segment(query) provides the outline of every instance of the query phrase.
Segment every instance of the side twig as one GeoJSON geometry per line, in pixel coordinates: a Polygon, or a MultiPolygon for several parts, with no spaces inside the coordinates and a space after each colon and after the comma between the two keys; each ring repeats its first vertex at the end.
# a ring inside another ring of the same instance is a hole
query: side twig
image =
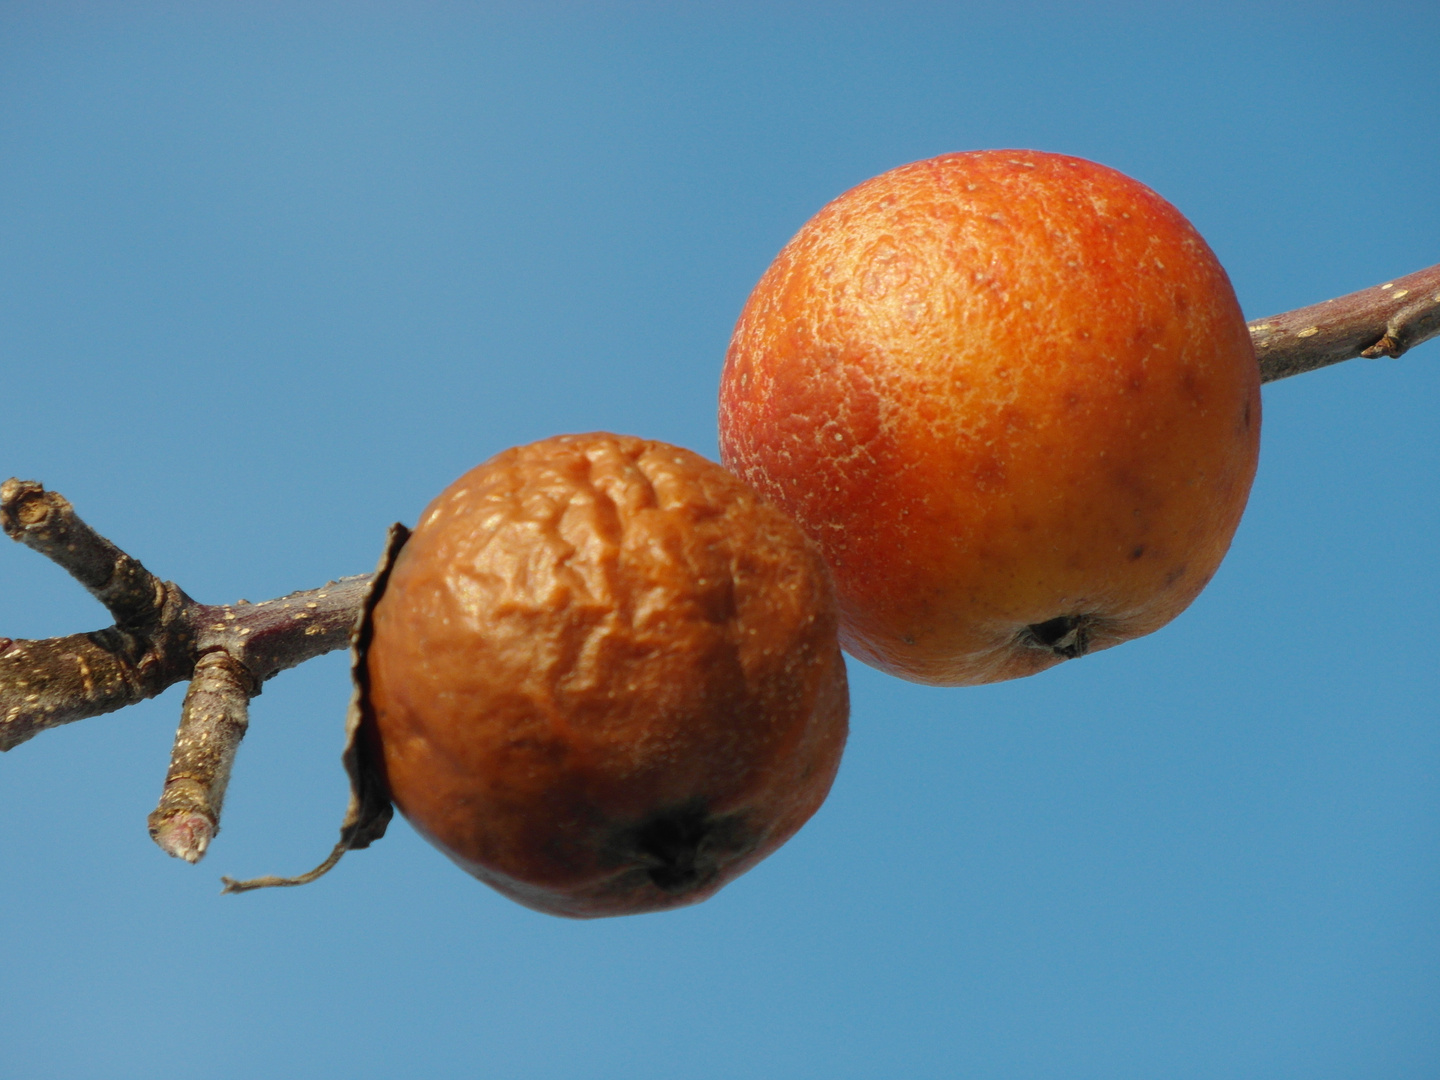
{"type": "Polygon", "coordinates": [[[224,651],[205,653],[198,660],[182,708],[182,715],[158,808],[149,815],[149,834],[165,852],[193,863],[201,859],[218,829],[221,808],[233,761],[248,724],[248,702],[256,689],[247,670],[224,651]]]}

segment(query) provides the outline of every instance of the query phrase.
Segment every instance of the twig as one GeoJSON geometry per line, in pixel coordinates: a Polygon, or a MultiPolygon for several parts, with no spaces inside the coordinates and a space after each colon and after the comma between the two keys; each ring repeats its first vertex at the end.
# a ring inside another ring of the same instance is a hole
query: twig
{"type": "Polygon", "coordinates": [[[1355,358],[1395,357],[1440,333],[1440,264],[1385,283],[1321,303],[1248,323],[1261,368],[1262,381],[1273,381],[1355,358]]]}
{"type": "Polygon", "coordinates": [[[0,721],[0,751],[7,751],[48,729],[122,708],[157,695],[187,674],[182,666],[151,648],[148,641],[113,626],[97,632],[40,640],[0,640],[0,721]]]}
{"type": "Polygon", "coordinates": [[[240,661],[259,685],[282,671],[329,652],[347,647],[372,575],[363,574],[332,581],[316,589],[305,590],[252,604],[246,601],[217,606],[194,605],[186,615],[194,625],[198,653],[222,649],[240,661]]]}
{"type": "Polygon", "coordinates": [[[248,701],[257,689],[247,670],[226,652],[209,652],[199,657],[182,709],[182,716],[162,794],[156,809],[149,817],[150,835],[165,852],[194,864],[201,859],[218,829],[221,808],[235,754],[248,726],[248,701]]]}
{"type": "Polygon", "coordinates": [[[111,612],[118,627],[135,628],[147,627],[162,617],[170,592],[181,605],[191,602],[177,588],[156,578],[136,560],[125,554],[79,519],[67,499],[55,492],[46,492],[39,483],[11,478],[0,485],[0,521],[7,535],[51,559],[68,572],[111,612]]]}
{"type": "Polygon", "coordinates": [[[184,614],[194,603],[177,586],[159,579],[80,520],[67,500],[34,482],[9,479],[0,486],[0,525],[9,536],[52,559],[85,586],[114,615],[116,625],[94,633],[38,641],[10,640],[0,652],[0,750],[7,750],[51,727],[121,708],[157,694],[190,674],[194,658],[194,633],[184,614]]]}

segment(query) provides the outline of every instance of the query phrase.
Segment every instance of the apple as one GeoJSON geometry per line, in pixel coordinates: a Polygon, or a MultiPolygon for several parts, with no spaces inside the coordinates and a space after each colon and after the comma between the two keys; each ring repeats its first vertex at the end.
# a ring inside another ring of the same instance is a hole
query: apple
{"type": "Polygon", "coordinates": [[[793,523],[719,465],[667,444],[600,433],[559,437],[506,451],[461,477],[430,504],[396,559],[371,617],[361,729],[383,767],[383,782],[406,819],[464,869],[522,904],[550,913],[582,918],[656,911],[702,900],[776,849],[817,810],[832,784],[847,734],[848,694],[830,577],[818,552],[793,523]]]}
{"type": "Polygon", "coordinates": [[[1207,244],[1177,210],[1146,186],[1102,165],[1053,153],[1003,150],[950,154],[898,168],[857,186],[822,209],[784,248],[750,295],[726,357],[719,399],[722,461],[790,515],[821,548],[836,580],[843,646],[867,663],[911,680],[940,685],[976,684],[1023,676],[1159,629],[1191,603],[1216,571],[1240,521],[1257,464],[1261,414],[1259,373],[1247,328],[1227,276],[1207,244]]]}

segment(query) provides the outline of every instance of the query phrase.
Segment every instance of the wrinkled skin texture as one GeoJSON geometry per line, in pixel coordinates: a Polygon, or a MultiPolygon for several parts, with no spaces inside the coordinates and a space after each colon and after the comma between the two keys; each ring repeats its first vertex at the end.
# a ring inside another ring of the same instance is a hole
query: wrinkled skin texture
{"type": "Polygon", "coordinates": [[[782,251],[747,301],[727,354],[720,399],[722,461],[793,516],[822,549],[836,579],[845,648],[868,663],[914,681],[958,686],[1018,677],[1158,629],[1190,604],[1215,572],[1238,525],[1256,468],[1260,424],[1259,376],[1250,338],[1228,279],[1209,248],[1179,212],[1143,185],[1092,162],[1028,150],[952,154],[898,168],[849,191],[819,212],[782,251]]]}
{"type": "Polygon", "coordinates": [[[791,521],[721,467],[683,449],[632,438],[595,434],[559,437],[507,451],[464,475],[429,505],[399,557],[374,615],[368,667],[373,728],[393,800],[416,828],[470,873],[531,908],[576,918],[631,914],[697,903],[758,862],[791,836],[820,806],[836,774],[847,731],[848,697],[830,578],[819,555],[791,521]]]}

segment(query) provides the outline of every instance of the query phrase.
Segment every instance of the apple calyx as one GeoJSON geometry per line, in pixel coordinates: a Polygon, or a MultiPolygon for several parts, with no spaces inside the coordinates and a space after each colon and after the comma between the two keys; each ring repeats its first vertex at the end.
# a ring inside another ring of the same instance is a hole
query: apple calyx
{"type": "Polygon", "coordinates": [[[1027,645],[1050,652],[1063,659],[1071,659],[1083,656],[1090,650],[1091,629],[1096,619],[1090,615],[1081,614],[1061,616],[1025,627],[1021,635],[1027,645]]]}
{"type": "Polygon", "coordinates": [[[749,834],[740,815],[715,815],[704,800],[696,799],[653,814],[620,837],[617,847],[620,857],[646,867],[646,874],[656,887],[667,893],[682,894],[707,885],[720,874],[726,864],[754,845],[746,839],[749,834]]]}

